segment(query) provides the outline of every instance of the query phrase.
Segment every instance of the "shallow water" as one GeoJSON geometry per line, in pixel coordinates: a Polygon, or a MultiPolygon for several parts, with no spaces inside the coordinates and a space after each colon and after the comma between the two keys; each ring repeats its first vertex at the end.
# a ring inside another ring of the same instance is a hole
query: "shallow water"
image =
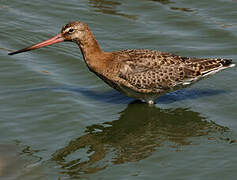
{"type": "Polygon", "coordinates": [[[88,24],[103,50],[108,51],[129,48],[142,48],[155,49],[174,53],[185,56],[230,58],[237,64],[236,48],[237,44],[237,1],[233,0],[193,1],[158,0],[126,1],[105,0],[41,1],[32,0],[18,1],[14,0],[10,1],[1,0],[0,14],[0,78],[0,179],[94,179],[235,179],[236,175],[237,161],[236,155],[237,141],[237,91],[236,68],[229,69],[197,83],[189,88],[164,95],[157,102],[156,106],[150,106],[140,103],[122,95],[109,87],[87,69],[77,46],[71,43],[62,43],[30,52],[12,56],[7,56],[8,50],[15,50],[49,38],[58,33],[63,25],[69,21],[80,20],[88,24]],[[10,166],[12,171],[7,171],[10,166]]]}

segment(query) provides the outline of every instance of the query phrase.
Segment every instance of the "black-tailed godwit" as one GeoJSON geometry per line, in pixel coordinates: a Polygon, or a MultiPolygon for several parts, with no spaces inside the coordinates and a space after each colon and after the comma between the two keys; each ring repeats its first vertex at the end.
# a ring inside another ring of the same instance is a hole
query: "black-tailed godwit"
{"type": "Polygon", "coordinates": [[[151,104],[160,96],[165,93],[185,87],[205,77],[206,77],[226,68],[233,67],[232,60],[226,59],[202,58],[191,58],[178,56],[173,54],[154,50],[137,49],[127,50],[123,50],[112,52],[104,52],[100,47],[87,25],[82,22],[79,21],[75,22],[71,22],[64,26],[59,34],[50,39],[23,49],[8,54],[11,55],[36,49],[53,44],[65,41],[69,41],[77,43],[83,55],[85,61],[89,69],[93,72],[109,85],[124,94],[128,96],[143,100],[151,104]]]}

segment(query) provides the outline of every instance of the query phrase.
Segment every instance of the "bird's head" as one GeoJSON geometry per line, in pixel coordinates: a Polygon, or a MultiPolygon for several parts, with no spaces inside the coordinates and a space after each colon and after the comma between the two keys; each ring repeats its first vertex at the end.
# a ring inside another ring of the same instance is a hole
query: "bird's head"
{"type": "Polygon", "coordinates": [[[51,45],[57,43],[65,41],[69,41],[76,42],[79,44],[87,39],[88,32],[90,33],[89,29],[87,25],[79,21],[74,21],[76,22],[71,22],[65,25],[62,29],[60,33],[53,37],[47,40],[40,43],[35,44],[29,47],[25,48],[9,53],[9,55],[12,55],[28,51],[51,45]]]}
{"type": "Polygon", "coordinates": [[[61,33],[60,33],[64,40],[64,41],[68,41],[77,42],[79,43],[87,38],[87,35],[89,31],[90,33],[88,26],[85,24],[79,21],[74,21],[76,22],[71,22],[67,24],[62,28],[61,33]]]}

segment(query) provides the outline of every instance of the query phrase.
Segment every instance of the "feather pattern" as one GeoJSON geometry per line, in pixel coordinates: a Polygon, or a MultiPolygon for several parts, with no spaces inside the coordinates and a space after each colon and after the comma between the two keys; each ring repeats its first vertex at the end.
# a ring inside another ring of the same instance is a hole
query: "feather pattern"
{"type": "MultiPolygon", "coordinates": [[[[227,59],[217,59],[197,58],[193,58],[183,57],[172,54],[159,51],[151,50],[138,49],[134,50],[125,50],[113,52],[113,60],[111,63],[113,67],[117,67],[117,71],[113,70],[111,71],[116,72],[113,76],[117,76],[112,80],[117,78],[120,84],[129,88],[137,92],[151,94],[156,93],[161,94],[172,90],[181,88],[191,84],[207,76],[229,67],[233,65],[231,60],[227,59]]],[[[110,73],[110,75],[114,73],[110,73]]]]}

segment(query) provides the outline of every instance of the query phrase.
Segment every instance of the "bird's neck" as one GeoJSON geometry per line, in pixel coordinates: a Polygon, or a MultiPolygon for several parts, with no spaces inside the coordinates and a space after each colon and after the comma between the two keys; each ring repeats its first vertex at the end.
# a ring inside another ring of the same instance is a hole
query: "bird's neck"
{"type": "Polygon", "coordinates": [[[94,37],[92,33],[89,31],[84,39],[79,42],[81,43],[77,43],[80,48],[83,55],[84,59],[90,70],[97,72],[101,72],[102,70],[106,68],[107,54],[102,50],[101,49],[97,41],[94,37]]]}

